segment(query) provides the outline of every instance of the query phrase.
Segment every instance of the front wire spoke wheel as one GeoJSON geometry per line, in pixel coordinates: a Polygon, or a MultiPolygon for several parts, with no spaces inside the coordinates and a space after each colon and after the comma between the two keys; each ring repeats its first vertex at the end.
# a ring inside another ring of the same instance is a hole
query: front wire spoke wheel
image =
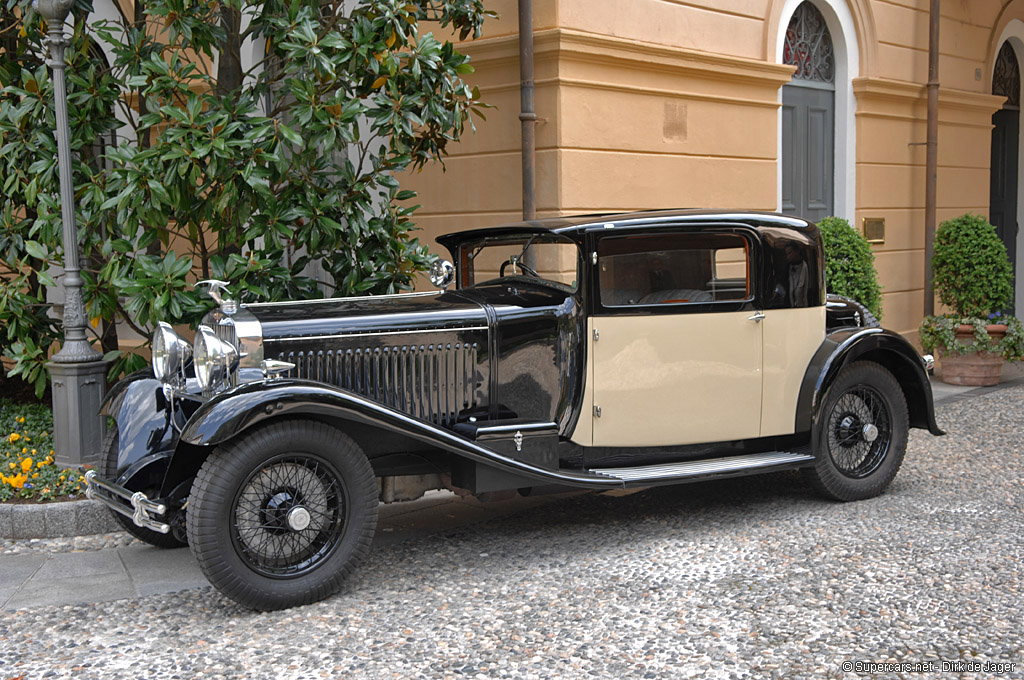
{"type": "Polygon", "coordinates": [[[340,590],[346,578],[367,555],[379,512],[377,482],[369,462],[361,448],[342,431],[319,421],[291,419],[268,423],[217,447],[200,468],[189,499],[188,532],[191,546],[204,575],[219,591],[243,605],[258,610],[279,609],[319,601],[340,590]]]}

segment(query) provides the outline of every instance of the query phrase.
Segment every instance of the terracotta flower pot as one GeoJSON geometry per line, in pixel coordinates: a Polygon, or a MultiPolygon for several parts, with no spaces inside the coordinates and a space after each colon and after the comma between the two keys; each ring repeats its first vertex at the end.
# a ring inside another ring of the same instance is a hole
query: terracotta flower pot
{"type": "MultiPolygon", "coordinates": [[[[940,362],[942,369],[942,381],[948,384],[968,386],[990,386],[998,384],[1004,360],[999,354],[990,352],[979,352],[963,355],[948,352],[943,349],[940,354],[940,362]]],[[[1003,324],[990,324],[985,327],[993,344],[1000,342],[1005,335],[1008,327],[1003,324]]],[[[956,340],[967,344],[973,341],[974,328],[969,325],[960,325],[956,333],[956,340]]]]}

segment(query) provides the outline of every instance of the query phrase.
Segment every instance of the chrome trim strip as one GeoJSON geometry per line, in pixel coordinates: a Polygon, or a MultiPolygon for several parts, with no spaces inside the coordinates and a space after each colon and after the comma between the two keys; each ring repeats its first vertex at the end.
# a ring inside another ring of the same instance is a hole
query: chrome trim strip
{"type": "Polygon", "coordinates": [[[433,295],[440,295],[442,291],[426,291],[415,293],[400,293],[380,295],[369,295],[345,297],[341,297],[295,301],[285,301],[254,303],[242,304],[240,308],[257,308],[277,306],[293,305],[300,301],[303,304],[319,304],[332,303],[342,301],[387,299],[401,297],[415,297],[433,295]]]}
{"type": "Polygon", "coordinates": [[[99,502],[117,513],[131,518],[136,525],[156,531],[163,534],[169,533],[170,525],[151,518],[149,513],[165,516],[167,509],[165,505],[151,500],[142,492],[133,492],[98,476],[95,470],[88,470],[85,475],[87,483],[86,492],[87,498],[99,502]],[[120,498],[130,503],[131,509],[114,499],[120,498]]]}
{"type": "Polygon", "coordinates": [[[628,468],[612,468],[590,469],[590,473],[628,481],[691,477],[802,462],[815,460],[813,455],[784,452],[768,452],[762,453],[702,460],[628,468]]]}
{"type": "Polygon", "coordinates": [[[368,337],[403,334],[440,333],[444,332],[461,331],[470,331],[487,330],[488,326],[475,326],[471,327],[461,327],[422,329],[410,330],[400,330],[345,334],[308,336],[286,336],[274,338],[268,338],[263,341],[267,343],[306,340],[333,339],[368,337]]]}

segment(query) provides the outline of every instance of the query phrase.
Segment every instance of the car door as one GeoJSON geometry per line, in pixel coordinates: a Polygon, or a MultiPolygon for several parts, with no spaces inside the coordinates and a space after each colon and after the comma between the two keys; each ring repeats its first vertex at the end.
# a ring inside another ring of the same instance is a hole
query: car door
{"type": "Polygon", "coordinates": [[[660,230],[641,233],[598,233],[594,238],[596,295],[590,323],[590,377],[593,390],[593,446],[664,446],[743,439],[759,436],[762,405],[762,312],[755,308],[753,250],[757,240],[736,227],[706,228],[698,229],[660,230]]]}

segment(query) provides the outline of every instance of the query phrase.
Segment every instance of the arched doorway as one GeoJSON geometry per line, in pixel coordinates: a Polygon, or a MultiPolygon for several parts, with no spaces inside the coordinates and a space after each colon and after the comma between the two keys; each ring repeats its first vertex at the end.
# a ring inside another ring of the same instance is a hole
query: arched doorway
{"type": "Polygon", "coordinates": [[[797,7],[787,27],[783,47],[783,62],[797,67],[792,82],[782,87],[782,117],[781,208],[783,212],[816,221],[835,213],[835,166],[836,58],[831,34],[823,15],[811,2],[805,1],[797,7]]]}
{"type": "MultiPolygon", "coordinates": [[[[1017,253],[1020,103],[1020,70],[1018,58],[1012,45],[1008,41],[1003,43],[996,59],[992,87],[993,94],[1008,97],[1002,109],[994,114],[992,120],[993,126],[991,144],[990,184],[990,220],[997,230],[1008,251],[1016,279],[1017,253]]],[[[1015,301],[1009,311],[1014,314],[1015,301]]]]}

